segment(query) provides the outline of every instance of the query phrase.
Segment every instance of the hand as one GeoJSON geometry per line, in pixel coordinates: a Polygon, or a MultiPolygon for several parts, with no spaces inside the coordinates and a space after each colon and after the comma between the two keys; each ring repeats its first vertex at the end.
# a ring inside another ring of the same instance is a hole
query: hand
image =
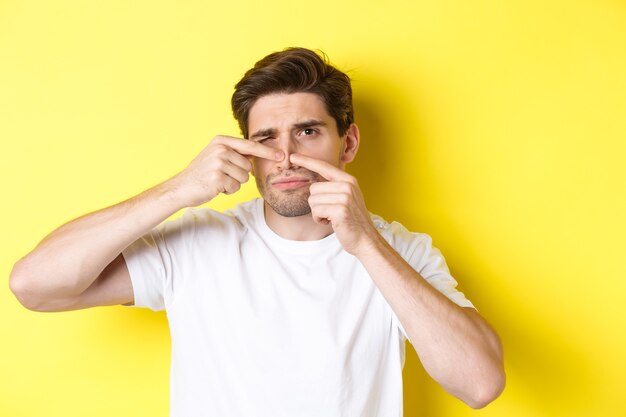
{"type": "Polygon", "coordinates": [[[252,167],[249,157],[256,157],[280,161],[285,157],[283,152],[258,143],[227,136],[216,136],[186,168],[172,179],[186,207],[198,206],[211,200],[220,193],[231,194],[239,190],[242,184],[248,181],[252,167]]]}
{"type": "Polygon", "coordinates": [[[326,162],[298,154],[290,154],[290,160],[293,164],[317,173],[329,181],[313,183],[310,187],[309,203],[314,222],[331,225],[344,249],[351,254],[356,255],[368,246],[378,234],[372,222],[356,179],[344,171],[326,162]]]}

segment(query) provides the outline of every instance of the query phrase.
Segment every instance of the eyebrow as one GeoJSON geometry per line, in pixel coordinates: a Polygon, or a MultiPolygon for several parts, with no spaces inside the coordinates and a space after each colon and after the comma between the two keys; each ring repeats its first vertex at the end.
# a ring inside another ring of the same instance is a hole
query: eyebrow
{"type": "Polygon", "coordinates": [[[323,121],[314,119],[310,119],[302,122],[296,123],[293,126],[294,128],[301,129],[320,126],[326,126],[326,123],[323,121]]]}
{"type": "MultiPolygon", "coordinates": [[[[315,119],[311,119],[302,122],[296,123],[292,125],[292,129],[301,129],[328,125],[324,121],[315,119]]],[[[250,136],[250,139],[275,135],[279,131],[274,128],[268,128],[266,129],[261,129],[257,131],[250,136]]]]}

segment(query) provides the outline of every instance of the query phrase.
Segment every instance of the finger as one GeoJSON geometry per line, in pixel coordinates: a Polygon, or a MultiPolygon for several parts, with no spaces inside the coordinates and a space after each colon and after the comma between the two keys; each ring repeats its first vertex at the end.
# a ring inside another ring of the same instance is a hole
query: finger
{"type": "Polygon", "coordinates": [[[319,205],[311,206],[311,214],[313,219],[316,223],[325,224],[325,225],[331,223],[334,214],[336,210],[336,205],[332,204],[321,204],[319,205]]]}
{"type": "Polygon", "coordinates": [[[320,174],[326,179],[332,181],[350,181],[353,177],[336,167],[324,161],[299,154],[290,154],[290,161],[294,164],[320,174]]]}
{"type": "Polygon", "coordinates": [[[280,161],[284,159],[284,153],[280,151],[257,142],[253,142],[249,140],[241,139],[230,137],[220,136],[218,141],[230,147],[242,155],[259,157],[265,159],[280,161]]]}
{"type": "Polygon", "coordinates": [[[227,195],[232,194],[239,190],[242,184],[238,181],[229,176],[226,176],[223,183],[223,190],[222,192],[227,195]]]}
{"type": "Polygon", "coordinates": [[[249,171],[244,169],[239,166],[227,161],[225,161],[223,165],[221,170],[229,177],[235,180],[241,184],[247,182],[249,178],[249,171]]]}
{"type": "Polygon", "coordinates": [[[249,172],[252,170],[252,165],[249,159],[237,152],[238,151],[231,150],[226,156],[226,160],[231,163],[249,172]]]}
{"type": "Polygon", "coordinates": [[[352,194],[353,189],[351,184],[346,182],[330,181],[324,182],[316,182],[310,185],[310,194],[324,194],[326,193],[333,194],[337,193],[352,194]]]}
{"type": "Polygon", "coordinates": [[[342,193],[324,193],[322,194],[311,194],[308,199],[309,205],[313,208],[314,206],[325,205],[350,205],[350,196],[346,194],[342,193]]]}

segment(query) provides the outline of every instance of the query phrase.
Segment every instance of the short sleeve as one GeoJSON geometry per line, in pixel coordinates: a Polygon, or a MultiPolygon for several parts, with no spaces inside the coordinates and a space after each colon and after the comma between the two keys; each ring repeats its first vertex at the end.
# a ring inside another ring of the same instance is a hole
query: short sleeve
{"type": "Polygon", "coordinates": [[[462,307],[474,307],[472,303],[465,297],[463,293],[457,290],[458,283],[451,275],[445,260],[440,250],[432,245],[432,238],[424,234],[416,234],[416,240],[413,251],[409,255],[407,260],[433,287],[446,296],[453,302],[462,307]]]}
{"type": "Polygon", "coordinates": [[[173,284],[180,274],[180,267],[185,261],[184,257],[187,252],[185,249],[186,241],[194,225],[188,221],[189,216],[184,215],[176,219],[164,222],[138,239],[122,251],[130,276],[134,294],[134,307],[148,308],[155,311],[160,311],[165,309],[168,302],[172,297],[173,284]]]}
{"type": "MultiPolygon", "coordinates": [[[[464,307],[476,308],[457,288],[458,283],[451,275],[445,260],[439,249],[433,246],[431,237],[427,234],[410,232],[403,226],[396,222],[389,224],[376,217],[374,221],[381,233],[392,246],[427,282],[457,305],[464,307]]],[[[401,330],[406,338],[406,332],[394,312],[393,318],[401,330]]]]}

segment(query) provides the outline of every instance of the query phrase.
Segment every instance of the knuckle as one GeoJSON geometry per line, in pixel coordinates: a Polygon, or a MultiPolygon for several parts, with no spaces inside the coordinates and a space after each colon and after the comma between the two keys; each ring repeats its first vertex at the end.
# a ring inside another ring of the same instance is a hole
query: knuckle
{"type": "Polygon", "coordinates": [[[245,176],[239,173],[237,173],[237,174],[233,176],[234,181],[238,183],[238,184],[242,184],[246,182],[247,180],[245,176]]]}
{"type": "Polygon", "coordinates": [[[214,151],[216,155],[221,156],[225,155],[228,151],[227,145],[219,144],[216,146],[214,151]]]}
{"type": "Polygon", "coordinates": [[[233,193],[239,190],[241,186],[241,185],[238,181],[231,179],[227,185],[227,190],[228,188],[229,193],[233,193]]]}
{"type": "Polygon", "coordinates": [[[226,175],[219,171],[212,171],[207,177],[208,180],[213,183],[219,184],[224,182],[225,176],[226,175]]]}
{"type": "Polygon", "coordinates": [[[227,166],[227,162],[223,159],[221,158],[215,161],[214,169],[224,172],[227,166]]]}

